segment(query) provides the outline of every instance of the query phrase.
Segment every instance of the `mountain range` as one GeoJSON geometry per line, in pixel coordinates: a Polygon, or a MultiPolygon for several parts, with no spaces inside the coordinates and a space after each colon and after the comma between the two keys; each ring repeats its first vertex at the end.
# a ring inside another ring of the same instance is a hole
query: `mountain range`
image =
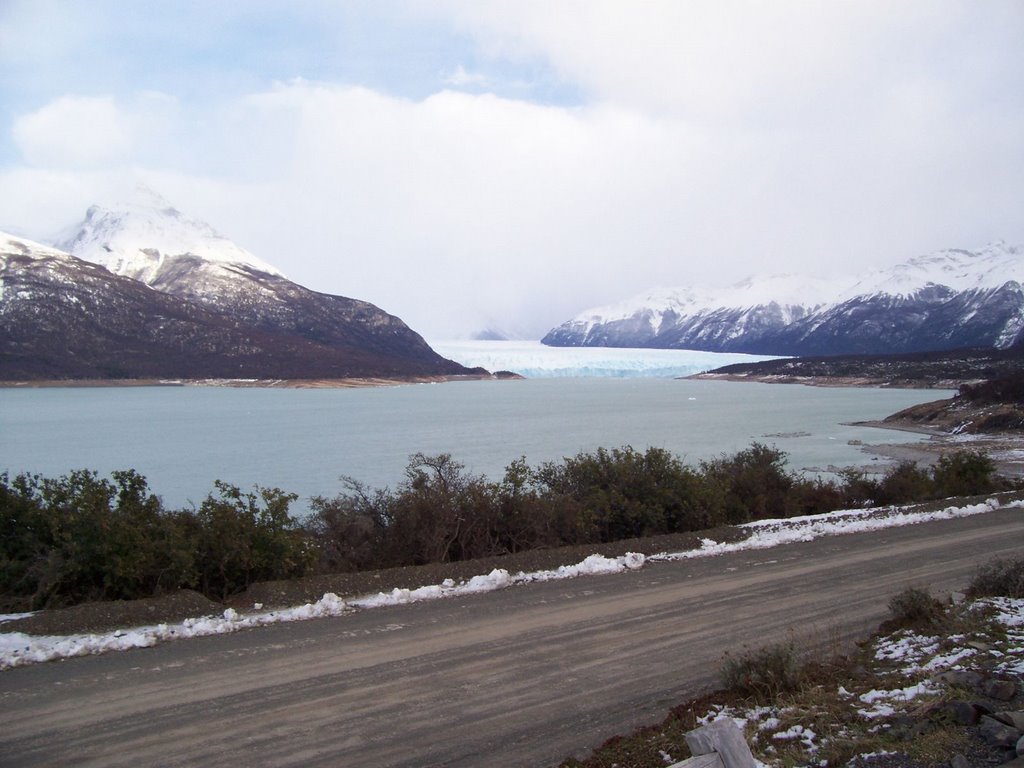
{"type": "Polygon", "coordinates": [[[481,374],[440,356],[404,322],[367,302],[306,289],[215,231],[209,224],[187,217],[153,192],[142,190],[131,202],[108,208],[90,207],[83,222],[68,232],[53,247],[0,233],[0,380],[105,378],[258,378],[291,379],[440,376],[481,374]]]}
{"type": "Polygon", "coordinates": [[[724,290],[682,288],[654,290],[615,305],[589,309],[548,332],[542,340],[546,345],[672,348],[787,356],[906,353],[973,347],[1007,348],[1024,339],[1024,250],[999,241],[976,251],[953,249],[913,258],[890,269],[872,271],[852,278],[830,280],[784,275],[747,280],[724,290]]]}

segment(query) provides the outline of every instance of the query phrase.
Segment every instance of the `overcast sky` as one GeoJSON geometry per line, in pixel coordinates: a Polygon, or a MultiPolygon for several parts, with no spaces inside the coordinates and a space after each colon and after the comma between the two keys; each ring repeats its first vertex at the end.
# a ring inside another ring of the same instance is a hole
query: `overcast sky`
{"type": "Polygon", "coordinates": [[[816,0],[812,2],[529,0],[352,1],[328,0],[0,0],[0,228],[42,240],[83,217],[87,205],[122,197],[140,180],[309,288],[373,301],[433,339],[469,334],[488,326],[535,337],[578,312],[657,286],[729,283],[764,272],[847,273],[946,247],[978,247],[998,238],[1024,244],[1024,2],[1020,0],[816,0]]]}

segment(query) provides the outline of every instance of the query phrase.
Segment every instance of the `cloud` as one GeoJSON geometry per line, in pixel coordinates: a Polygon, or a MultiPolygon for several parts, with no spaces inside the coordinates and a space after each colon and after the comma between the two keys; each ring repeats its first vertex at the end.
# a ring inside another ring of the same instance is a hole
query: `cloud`
{"type": "Polygon", "coordinates": [[[33,112],[19,116],[12,125],[12,137],[25,162],[35,167],[85,169],[105,167],[139,159],[147,151],[159,146],[171,130],[176,110],[176,100],[163,94],[147,92],[138,94],[129,105],[118,104],[112,96],[62,96],[33,112]]]}
{"type": "Polygon", "coordinates": [[[132,140],[131,131],[111,97],[62,97],[38,110],[15,120],[12,131],[13,138],[25,159],[31,165],[47,167],[93,167],[130,157],[132,140]]]}
{"type": "Polygon", "coordinates": [[[492,86],[492,79],[488,76],[481,73],[467,71],[461,63],[455,69],[444,77],[445,84],[458,88],[472,87],[481,88],[492,86]]]}
{"type": "MultiPolygon", "coordinates": [[[[429,57],[432,78],[447,76],[453,88],[405,98],[385,89],[291,76],[254,84],[242,75],[223,91],[200,82],[201,102],[175,90],[58,95],[17,115],[11,131],[22,160],[0,171],[0,223],[52,231],[114,188],[141,178],[192,215],[204,218],[242,245],[312,288],[370,299],[435,337],[492,325],[540,333],[584,308],[660,285],[731,282],[752,273],[791,270],[823,275],[884,264],[940,247],[977,246],[996,238],[1024,241],[1018,203],[1024,196],[1024,53],[1019,45],[1024,6],[995,0],[981,7],[952,0],[812,3],[500,2],[451,1],[387,6],[412,8],[431,23],[475,40],[477,58],[462,45],[442,69],[429,57]],[[517,79],[534,71],[583,95],[571,103],[530,101],[530,88],[499,88],[502,73],[517,79]]],[[[218,69],[210,82],[230,80],[218,69]]]]}

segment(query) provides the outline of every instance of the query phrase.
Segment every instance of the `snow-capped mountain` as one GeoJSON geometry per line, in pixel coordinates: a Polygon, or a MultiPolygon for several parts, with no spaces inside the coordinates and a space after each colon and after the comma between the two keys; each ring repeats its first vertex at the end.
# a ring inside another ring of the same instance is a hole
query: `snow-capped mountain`
{"type": "MultiPolygon", "coordinates": [[[[238,261],[233,256],[246,253],[232,244],[210,259],[191,252],[165,254],[149,275],[165,291],[49,246],[0,232],[0,380],[74,379],[201,378],[299,379],[466,374],[468,369],[438,355],[400,320],[365,302],[312,292],[249,259],[238,261]]],[[[166,222],[146,211],[151,228],[140,227],[135,217],[122,217],[125,229],[105,225],[106,237],[77,239],[79,243],[120,244],[133,253],[128,233],[167,232],[166,222]]],[[[188,221],[172,210],[166,213],[171,222],[188,221]]],[[[100,222],[97,208],[86,221],[100,222]]],[[[147,245],[133,248],[146,257],[147,245]]],[[[119,263],[131,272],[131,259],[119,263]]]]}
{"type": "Polygon", "coordinates": [[[266,333],[288,335],[359,357],[368,354],[391,360],[373,375],[465,374],[464,367],[440,357],[405,323],[368,302],[312,291],[287,279],[280,271],[218,233],[207,223],[188,217],[150,190],[140,189],[133,201],[111,207],[90,206],[84,220],[56,244],[75,256],[104,266],[114,273],[137,280],[162,293],[181,298],[266,333]]]}
{"type": "Polygon", "coordinates": [[[284,350],[280,341],[241,327],[192,303],[154,290],[139,281],[115,275],[101,266],[75,258],[65,252],[24,239],[0,233],[0,379],[45,379],[256,376],[273,359],[281,369],[303,364],[316,352],[292,345],[284,350]]]}
{"type": "Polygon", "coordinates": [[[187,217],[153,190],[140,185],[132,199],[108,208],[96,205],[90,207],[83,222],[73,228],[53,245],[80,258],[105,266],[113,273],[133,278],[154,286],[174,280],[168,276],[175,272],[177,263],[184,259],[199,259],[209,265],[224,268],[241,267],[281,276],[279,271],[222,235],[207,223],[187,217]]]}
{"type": "Polygon", "coordinates": [[[971,346],[1010,346],[1019,340],[1024,329],[1024,250],[998,242],[977,251],[948,250],[911,259],[889,270],[876,270],[850,279],[826,280],[789,276],[751,279],[723,290],[673,289],[653,291],[615,305],[588,310],[547,333],[542,342],[555,346],[604,346],[670,348],[789,355],[915,352],[971,346]]]}

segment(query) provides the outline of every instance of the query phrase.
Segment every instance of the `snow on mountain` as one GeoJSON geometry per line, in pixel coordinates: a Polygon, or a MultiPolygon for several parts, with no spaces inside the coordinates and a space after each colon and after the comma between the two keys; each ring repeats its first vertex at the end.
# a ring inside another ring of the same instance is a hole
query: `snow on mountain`
{"type": "Polygon", "coordinates": [[[0,259],[5,259],[11,254],[18,254],[62,258],[66,258],[70,255],[66,251],[5,232],[0,231],[0,259]]]}
{"type": "Polygon", "coordinates": [[[913,258],[891,269],[875,270],[856,277],[828,280],[788,275],[752,278],[725,289],[689,288],[657,289],[613,305],[587,310],[549,332],[542,341],[552,346],[591,346],[677,348],[784,355],[922,351],[960,345],[1009,346],[1024,331],[1024,308],[1018,300],[1024,275],[1024,251],[998,241],[978,251],[952,249],[913,258]]]}
{"type": "Polygon", "coordinates": [[[224,267],[241,266],[276,276],[283,276],[278,270],[219,233],[207,223],[188,217],[175,208],[165,199],[148,188],[139,186],[131,200],[108,208],[97,205],[88,208],[85,220],[54,245],[78,257],[102,265],[116,274],[127,276],[151,285],[157,284],[181,257],[197,259],[224,267]]]}
{"type": "Polygon", "coordinates": [[[236,322],[273,335],[293,338],[300,344],[323,345],[352,358],[353,369],[374,370],[376,375],[425,375],[466,373],[462,367],[437,355],[418,334],[394,316],[365,301],[313,291],[287,279],[281,272],[215,231],[209,224],[186,216],[155,192],[140,186],[131,201],[110,207],[90,206],[84,221],[58,244],[79,258],[103,266],[116,275],[129,278],[167,295],[180,298],[236,322]]]}
{"type": "Polygon", "coordinates": [[[1009,282],[1024,283],[1024,250],[1007,244],[1003,241],[996,241],[977,251],[951,249],[914,257],[892,268],[875,270],[859,276],[840,296],[841,300],[878,294],[908,297],[929,287],[943,286],[957,292],[976,290],[997,289],[1009,282]]]}
{"type": "Polygon", "coordinates": [[[474,373],[441,357],[399,319],[366,302],[310,291],[284,278],[236,263],[206,262],[195,256],[181,257],[184,262],[221,267],[237,270],[238,291],[216,301],[198,301],[188,295],[188,282],[180,293],[157,289],[130,277],[114,274],[105,267],[48,246],[0,233],[0,380],[190,378],[322,379],[456,375],[474,373]]]}

